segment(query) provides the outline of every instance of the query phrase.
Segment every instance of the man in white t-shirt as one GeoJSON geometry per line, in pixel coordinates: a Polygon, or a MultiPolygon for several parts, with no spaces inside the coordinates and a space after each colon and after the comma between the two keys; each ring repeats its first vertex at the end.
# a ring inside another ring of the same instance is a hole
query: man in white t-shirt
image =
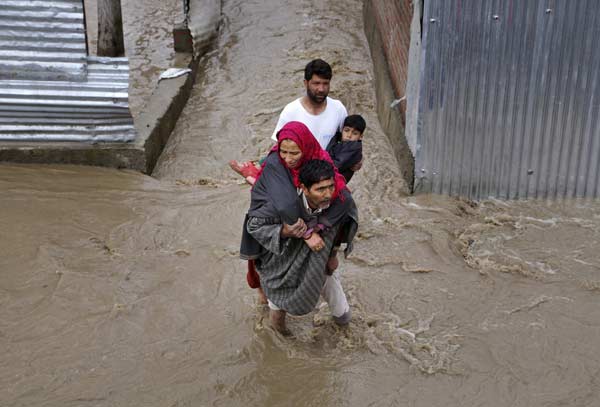
{"type": "Polygon", "coordinates": [[[327,145],[336,132],[342,130],[344,120],[347,115],[347,111],[343,104],[338,100],[328,97],[332,75],[332,69],[328,63],[320,59],[315,59],[306,65],[304,73],[304,84],[306,88],[306,94],[286,105],[281,113],[272,137],[273,141],[277,141],[276,134],[285,124],[291,121],[299,121],[306,125],[324,150],[327,145]]]}
{"type": "MultiPolygon", "coordinates": [[[[291,121],[299,121],[306,125],[324,150],[337,131],[341,132],[344,120],[347,116],[347,110],[339,100],[328,97],[332,75],[332,70],[330,65],[322,59],[314,59],[307,64],[304,71],[304,83],[306,90],[306,94],[286,105],[281,113],[271,138],[277,142],[277,132],[287,123],[291,121]]],[[[249,184],[254,184],[258,168],[251,162],[240,163],[234,160],[228,162],[232,169],[244,177],[249,184]]],[[[361,167],[362,161],[353,166],[352,170],[357,172],[361,167]]]]}

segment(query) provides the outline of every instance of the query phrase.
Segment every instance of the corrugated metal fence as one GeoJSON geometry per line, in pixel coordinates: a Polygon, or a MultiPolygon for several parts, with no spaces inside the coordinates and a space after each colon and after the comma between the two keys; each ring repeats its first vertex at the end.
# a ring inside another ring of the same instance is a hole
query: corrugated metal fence
{"type": "Polygon", "coordinates": [[[100,58],[87,56],[83,0],[0,0],[0,141],[83,141],[100,142],[131,141],[135,139],[135,131],[128,103],[129,66],[127,58],[100,58]]]}
{"type": "Polygon", "coordinates": [[[35,0],[26,1],[20,0],[0,0],[0,79],[26,78],[32,79],[84,80],[87,54],[82,0],[47,1],[35,0]]]}
{"type": "Polygon", "coordinates": [[[415,189],[478,199],[493,197],[513,199],[519,198],[596,197],[600,194],[600,46],[600,4],[594,0],[424,0],[421,84],[415,170],[415,189]]]}

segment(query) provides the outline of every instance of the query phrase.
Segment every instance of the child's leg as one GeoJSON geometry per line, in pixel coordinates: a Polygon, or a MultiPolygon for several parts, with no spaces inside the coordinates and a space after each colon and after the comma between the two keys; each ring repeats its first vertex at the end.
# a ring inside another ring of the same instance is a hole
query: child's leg
{"type": "Polygon", "coordinates": [[[240,163],[234,160],[229,161],[229,166],[236,172],[245,178],[248,183],[252,185],[256,182],[256,178],[260,170],[260,169],[255,166],[252,162],[248,161],[249,162],[240,163]]]}
{"type": "Polygon", "coordinates": [[[229,166],[237,173],[243,176],[254,175],[258,172],[260,168],[255,165],[252,161],[247,161],[241,163],[235,160],[229,161],[229,166]]]}
{"type": "Polygon", "coordinates": [[[242,166],[239,162],[235,160],[231,160],[230,162],[229,160],[229,165],[234,171],[240,175],[242,175],[242,166]]]}

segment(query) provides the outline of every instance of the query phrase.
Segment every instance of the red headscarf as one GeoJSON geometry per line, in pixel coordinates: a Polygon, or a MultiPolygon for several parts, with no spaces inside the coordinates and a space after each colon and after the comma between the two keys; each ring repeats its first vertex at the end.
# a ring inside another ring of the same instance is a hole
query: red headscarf
{"type": "MultiPolygon", "coordinates": [[[[334,174],[335,190],[332,199],[335,199],[346,186],[345,179],[338,171],[328,153],[323,149],[305,124],[295,121],[291,121],[284,125],[281,130],[277,133],[278,144],[273,147],[269,154],[274,153],[278,154],[280,161],[292,174],[294,184],[297,188],[300,186],[299,173],[304,163],[310,160],[315,159],[323,160],[329,162],[334,169],[334,174]],[[295,168],[289,168],[285,162],[279,155],[279,146],[283,140],[290,140],[296,143],[301,151],[302,155],[298,164],[295,168]]],[[[264,163],[257,177],[259,178],[264,168],[264,163]]]]}

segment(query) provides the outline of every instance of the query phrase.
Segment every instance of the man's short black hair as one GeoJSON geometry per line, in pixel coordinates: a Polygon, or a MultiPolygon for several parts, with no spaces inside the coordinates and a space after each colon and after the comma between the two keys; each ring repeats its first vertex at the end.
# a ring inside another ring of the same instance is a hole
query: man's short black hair
{"type": "Polygon", "coordinates": [[[311,61],[306,65],[305,70],[304,76],[305,80],[310,81],[314,74],[315,75],[328,80],[331,80],[332,76],[332,71],[331,67],[328,63],[321,59],[316,59],[311,61]]]}
{"type": "Polygon", "coordinates": [[[345,118],[343,125],[345,127],[350,127],[357,130],[362,134],[363,134],[365,129],[366,129],[366,123],[364,119],[361,115],[355,114],[354,115],[350,115],[345,118]]]}
{"type": "Polygon", "coordinates": [[[331,179],[335,176],[333,165],[327,161],[316,159],[308,161],[302,165],[299,174],[299,180],[308,190],[315,184],[324,180],[331,179]]]}

